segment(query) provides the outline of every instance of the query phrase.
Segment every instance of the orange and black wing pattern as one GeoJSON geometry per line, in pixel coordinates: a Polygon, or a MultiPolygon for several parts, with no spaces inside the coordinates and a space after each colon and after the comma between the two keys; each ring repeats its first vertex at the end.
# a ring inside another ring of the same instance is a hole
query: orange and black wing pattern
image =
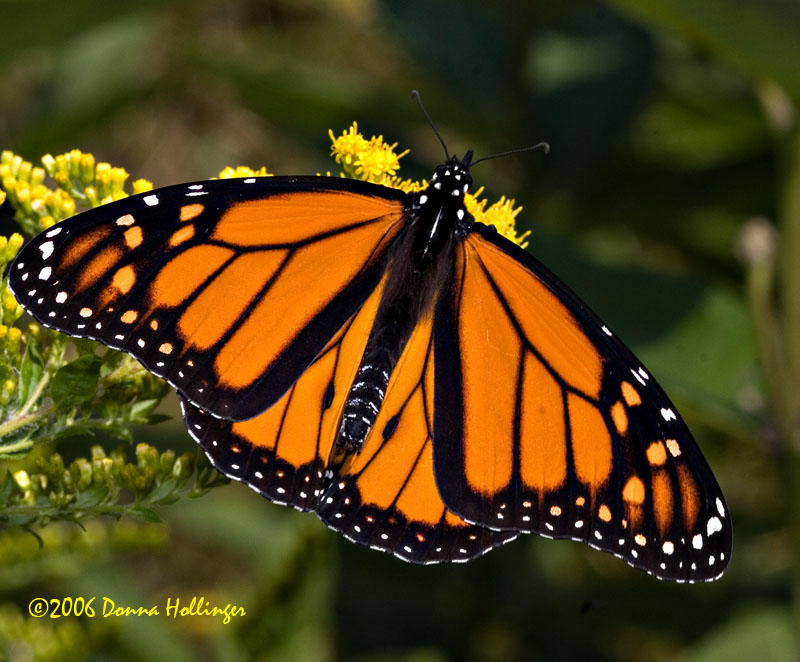
{"type": "Polygon", "coordinates": [[[428,564],[450,561],[465,562],[515,538],[517,531],[493,531],[483,526],[471,525],[446,507],[439,493],[434,472],[433,418],[434,414],[434,373],[433,320],[423,318],[415,328],[389,380],[384,401],[373,426],[360,452],[347,458],[331,484],[319,499],[318,514],[331,528],[339,531],[351,541],[393,554],[407,561],[428,564]]]}
{"type": "Polygon", "coordinates": [[[287,393],[269,409],[251,420],[235,422],[215,417],[183,400],[186,427],[217,468],[233,479],[244,482],[269,500],[305,511],[316,510],[323,521],[352,541],[418,563],[467,561],[517,536],[516,532],[498,532],[470,524],[447,510],[437,492],[433,470],[432,428],[433,370],[432,329],[430,321],[418,326],[393,373],[381,412],[361,452],[349,458],[335,476],[325,477],[349,387],[355,378],[383,289],[382,283],[287,393]]]}
{"type": "Polygon", "coordinates": [[[188,431],[204,450],[216,468],[232,478],[245,483],[273,502],[303,510],[315,510],[324,484],[324,474],[350,385],[355,377],[383,289],[381,283],[360,309],[324,348],[305,372],[275,404],[254,418],[242,421],[233,421],[213,416],[185,400],[181,402],[188,431]]]}
{"type": "Polygon", "coordinates": [[[270,177],[220,180],[174,186],[120,200],[63,221],[27,244],[15,261],[9,280],[15,296],[37,319],[70,335],[89,337],[131,354],[152,372],[167,379],[185,399],[218,416],[238,421],[253,417],[281,398],[376,288],[383,274],[389,246],[403,227],[403,193],[382,187],[344,179],[270,177]]]}
{"type": "Polygon", "coordinates": [[[473,230],[457,248],[452,286],[439,302],[434,328],[435,382],[433,429],[434,468],[439,491],[447,508],[469,521],[501,531],[533,532],[553,538],[572,538],[613,554],[661,578],[682,581],[710,580],[720,576],[729,562],[732,538],[730,522],[723,495],[688,429],[665,394],[626,347],[557,278],[531,256],[481,224],[474,224],[473,230]]]}

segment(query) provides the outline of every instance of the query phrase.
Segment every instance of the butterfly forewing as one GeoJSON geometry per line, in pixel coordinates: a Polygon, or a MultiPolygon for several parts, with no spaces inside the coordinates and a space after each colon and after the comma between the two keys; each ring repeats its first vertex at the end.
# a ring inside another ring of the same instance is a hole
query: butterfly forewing
{"type": "Polygon", "coordinates": [[[437,313],[436,348],[443,358],[437,362],[434,439],[436,477],[446,506],[469,521],[501,530],[515,530],[586,541],[660,577],[691,581],[713,579],[721,574],[730,558],[731,534],[730,523],[722,494],[683,421],[657,384],[630,352],[558,280],[531,257],[484,227],[478,225],[457,252],[457,273],[450,296],[443,299],[437,313]]]}
{"type": "Polygon", "coordinates": [[[382,275],[388,247],[403,225],[402,194],[386,195],[387,189],[331,178],[249,178],[175,186],[117,201],[67,220],[38,236],[22,250],[11,271],[10,284],[19,301],[41,322],[73,335],[90,337],[132,354],[153,372],[166,378],[186,399],[219,416],[242,420],[256,415],[281,397],[376,287],[382,275]]]}

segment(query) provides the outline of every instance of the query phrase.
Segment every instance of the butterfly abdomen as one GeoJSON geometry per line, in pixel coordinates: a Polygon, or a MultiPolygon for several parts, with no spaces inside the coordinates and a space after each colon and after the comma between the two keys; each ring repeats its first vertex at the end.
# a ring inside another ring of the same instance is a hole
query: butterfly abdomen
{"type": "Polygon", "coordinates": [[[369,335],[360,365],[344,406],[339,434],[333,451],[356,452],[360,451],[377,417],[383,402],[390,377],[422,312],[418,300],[408,294],[418,290],[408,286],[419,277],[407,268],[408,263],[399,262],[405,266],[394,272],[390,272],[379,309],[369,335]]]}

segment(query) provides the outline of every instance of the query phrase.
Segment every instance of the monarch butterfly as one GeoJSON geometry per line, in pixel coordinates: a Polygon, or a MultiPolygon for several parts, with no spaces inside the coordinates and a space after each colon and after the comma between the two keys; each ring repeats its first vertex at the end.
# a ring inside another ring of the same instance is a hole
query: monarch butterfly
{"type": "Polygon", "coordinates": [[[327,177],[251,177],[182,184],[139,194],[81,213],[45,231],[24,247],[10,269],[9,284],[20,303],[40,322],[72,335],[89,337],[126,352],[177,388],[187,429],[220,471],[252,487],[269,500],[312,512],[351,540],[416,563],[467,561],[524,533],[584,541],[664,580],[697,581],[718,578],[729,562],[732,534],[724,497],[690,432],[663,391],[635,357],[573,293],[531,255],[470,215],[463,202],[471,182],[472,151],[437,166],[426,189],[411,193],[355,180],[327,177]]]}

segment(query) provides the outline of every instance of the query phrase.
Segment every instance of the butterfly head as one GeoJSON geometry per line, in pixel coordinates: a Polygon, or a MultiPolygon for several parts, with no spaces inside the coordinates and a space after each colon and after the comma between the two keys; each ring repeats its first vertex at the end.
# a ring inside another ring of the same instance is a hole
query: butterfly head
{"type": "Polygon", "coordinates": [[[430,185],[444,196],[451,196],[457,198],[462,198],[472,184],[472,179],[469,171],[472,159],[472,150],[468,150],[465,155],[461,160],[453,156],[445,163],[436,168],[431,179],[430,185]]]}

